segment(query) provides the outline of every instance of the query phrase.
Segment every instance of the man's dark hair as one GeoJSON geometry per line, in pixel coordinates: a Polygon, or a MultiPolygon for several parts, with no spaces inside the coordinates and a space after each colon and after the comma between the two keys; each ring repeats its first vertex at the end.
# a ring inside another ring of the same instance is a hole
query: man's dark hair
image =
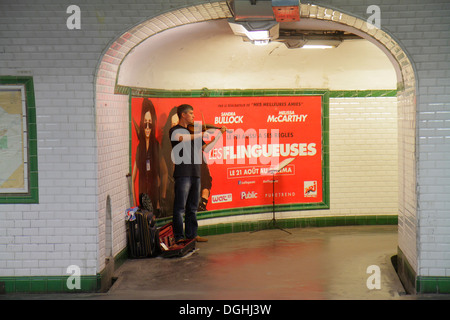
{"type": "Polygon", "coordinates": [[[191,105],[185,104],[183,104],[177,107],[177,114],[179,119],[181,119],[183,113],[187,113],[189,110],[193,110],[193,107],[191,105]]]}

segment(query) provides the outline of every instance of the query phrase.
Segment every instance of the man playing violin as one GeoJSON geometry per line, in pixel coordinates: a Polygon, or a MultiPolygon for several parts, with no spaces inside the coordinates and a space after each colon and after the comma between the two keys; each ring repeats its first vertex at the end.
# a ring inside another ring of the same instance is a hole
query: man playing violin
{"type": "Polygon", "coordinates": [[[172,160],[175,166],[173,175],[175,183],[174,190],[173,227],[175,241],[179,241],[184,239],[183,232],[183,213],[185,216],[185,235],[187,239],[195,239],[200,242],[204,242],[208,240],[197,235],[198,225],[196,215],[200,198],[201,179],[201,164],[203,160],[203,151],[209,152],[217,141],[217,138],[226,131],[226,127],[220,127],[220,133],[217,137],[206,143],[203,140],[202,126],[196,122],[194,124],[194,110],[192,106],[187,104],[183,104],[177,107],[177,114],[179,119],[179,123],[170,129],[169,134],[172,146],[172,160]],[[192,125],[195,130],[188,130],[192,125]]]}

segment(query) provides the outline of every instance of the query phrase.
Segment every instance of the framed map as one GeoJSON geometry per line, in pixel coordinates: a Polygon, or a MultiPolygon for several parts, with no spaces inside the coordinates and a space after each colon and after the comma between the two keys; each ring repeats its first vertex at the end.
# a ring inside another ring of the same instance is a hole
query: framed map
{"type": "Polygon", "coordinates": [[[37,169],[36,144],[34,94],[32,79],[28,77],[0,77],[0,193],[0,203],[32,203],[37,202],[37,169]],[[32,137],[34,142],[30,143],[32,137]]]}

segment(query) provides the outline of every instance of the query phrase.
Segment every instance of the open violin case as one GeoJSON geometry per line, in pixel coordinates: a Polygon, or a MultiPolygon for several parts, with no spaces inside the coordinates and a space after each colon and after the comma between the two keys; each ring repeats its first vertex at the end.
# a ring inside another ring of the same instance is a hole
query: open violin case
{"type": "Polygon", "coordinates": [[[166,258],[181,257],[194,250],[195,249],[196,241],[195,239],[189,239],[180,241],[176,244],[175,241],[172,222],[171,222],[159,228],[160,254],[161,257],[166,258]]]}

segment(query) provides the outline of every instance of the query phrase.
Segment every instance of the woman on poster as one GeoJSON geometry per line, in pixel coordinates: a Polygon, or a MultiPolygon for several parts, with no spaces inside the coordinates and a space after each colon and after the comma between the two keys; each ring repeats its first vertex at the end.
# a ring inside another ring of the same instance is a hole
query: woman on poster
{"type": "Polygon", "coordinates": [[[132,193],[135,204],[139,203],[137,196],[143,193],[148,195],[151,200],[156,217],[161,216],[161,199],[165,199],[166,195],[167,168],[165,162],[160,156],[160,147],[155,135],[157,119],[155,109],[151,101],[147,97],[143,100],[139,127],[134,122],[138,140],[138,145],[136,149],[136,153],[135,160],[132,171],[132,193]],[[138,190],[136,190],[136,179],[138,176],[138,190]]]}

